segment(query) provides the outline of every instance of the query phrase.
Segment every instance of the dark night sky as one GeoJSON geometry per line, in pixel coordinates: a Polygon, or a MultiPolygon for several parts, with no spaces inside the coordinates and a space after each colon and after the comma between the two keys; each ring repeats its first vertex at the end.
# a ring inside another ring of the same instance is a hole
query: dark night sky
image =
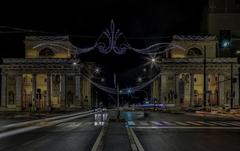
{"type": "MultiPolygon", "coordinates": [[[[8,26],[56,33],[62,35],[72,35],[71,39],[74,44],[78,46],[84,46],[85,44],[82,39],[77,37],[83,35],[98,36],[105,28],[109,26],[111,18],[115,21],[117,27],[128,37],[148,37],[171,36],[174,34],[196,34],[200,33],[201,22],[203,18],[203,9],[207,2],[207,0],[141,0],[95,0],[79,1],[75,0],[62,2],[58,1],[54,3],[48,1],[47,3],[43,1],[25,2],[10,2],[0,5],[0,26],[8,26]]],[[[23,39],[25,34],[5,34],[1,33],[0,36],[0,57],[24,57],[24,48],[23,39]]],[[[124,56],[112,56],[96,55],[90,54],[82,57],[82,59],[87,59],[101,61],[105,64],[110,64],[113,60],[119,67],[119,69],[124,69],[129,64],[138,65],[138,57],[134,57],[135,55],[130,52],[124,56]],[[131,62],[127,61],[131,59],[131,62]]],[[[150,41],[134,40],[133,45],[139,47],[146,45],[150,41]]],[[[162,39],[156,39],[151,42],[164,40],[162,39]]],[[[89,39],[90,42],[94,42],[96,39],[89,39]]]]}

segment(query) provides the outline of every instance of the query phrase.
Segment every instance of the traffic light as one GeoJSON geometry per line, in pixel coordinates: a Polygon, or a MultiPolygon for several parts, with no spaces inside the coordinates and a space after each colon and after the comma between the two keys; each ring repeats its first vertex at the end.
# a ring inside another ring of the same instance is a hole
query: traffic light
{"type": "Polygon", "coordinates": [[[219,44],[220,42],[220,48],[230,48],[231,46],[231,31],[229,30],[220,30],[220,39],[219,44]]]}

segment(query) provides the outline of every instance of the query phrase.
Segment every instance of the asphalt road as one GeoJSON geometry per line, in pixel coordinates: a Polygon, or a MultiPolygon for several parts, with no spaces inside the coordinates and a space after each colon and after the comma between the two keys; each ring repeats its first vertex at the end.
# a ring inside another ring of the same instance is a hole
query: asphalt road
{"type": "Polygon", "coordinates": [[[83,118],[68,122],[60,124],[55,126],[43,128],[29,132],[24,133],[0,139],[0,150],[17,151],[74,151],[87,151],[91,149],[99,133],[101,128],[100,126],[94,126],[94,115],[89,117],[83,118]]]}
{"type": "Polygon", "coordinates": [[[137,118],[133,118],[132,121],[129,121],[129,126],[132,127],[144,149],[147,151],[211,151],[240,151],[240,121],[232,120],[228,119],[212,118],[200,117],[188,116],[181,114],[176,114],[156,113],[146,112],[144,117],[137,118]]]}

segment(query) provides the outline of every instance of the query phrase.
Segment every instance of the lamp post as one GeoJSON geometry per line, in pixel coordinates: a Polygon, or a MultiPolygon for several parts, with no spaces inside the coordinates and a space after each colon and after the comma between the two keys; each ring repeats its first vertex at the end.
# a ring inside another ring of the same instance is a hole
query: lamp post
{"type": "Polygon", "coordinates": [[[96,108],[98,108],[98,92],[96,90],[96,108]]]}
{"type": "Polygon", "coordinates": [[[207,87],[206,89],[207,84],[206,86],[206,79],[207,81],[206,76],[206,46],[204,46],[204,51],[203,49],[204,53],[203,68],[204,69],[203,74],[204,78],[203,76],[204,81],[203,85],[204,84],[203,96],[204,94],[203,99],[203,100],[204,102],[203,101],[204,109],[206,109],[206,94],[207,92],[206,91],[207,87]]]}

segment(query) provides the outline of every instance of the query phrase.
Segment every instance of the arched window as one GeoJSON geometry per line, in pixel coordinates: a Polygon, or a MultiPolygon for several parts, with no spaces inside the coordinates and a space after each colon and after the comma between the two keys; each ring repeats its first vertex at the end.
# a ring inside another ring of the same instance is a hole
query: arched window
{"type": "Polygon", "coordinates": [[[194,47],[190,49],[189,49],[187,53],[187,56],[195,57],[199,57],[203,55],[202,52],[199,48],[194,47]]]}
{"type": "Polygon", "coordinates": [[[49,48],[45,48],[41,50],[40,49],[39,56],[44,57],[50,57],[54,56],[54,51],[53,53],[52,49],[49,48]]]}

